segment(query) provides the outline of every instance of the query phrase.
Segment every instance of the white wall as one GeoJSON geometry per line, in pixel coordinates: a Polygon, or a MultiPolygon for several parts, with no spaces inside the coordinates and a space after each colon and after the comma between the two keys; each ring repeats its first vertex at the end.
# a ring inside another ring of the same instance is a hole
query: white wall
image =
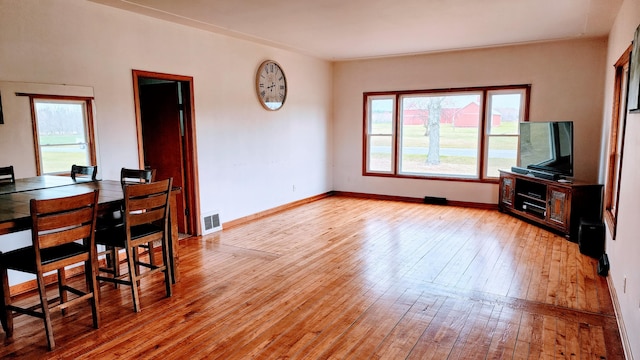
{"type": "Polygon", "coordinates": [[[496,204],[498,200],[497,184],[443,181],[381,178],[361,175],[362,163],[363,116],[362,112],[363,92],[376,91],[430,89],[517,84],[532,84],[530,115],[531,121],[558,120],[573,120],[575,130],[575,178],[590,181],[597,181],[599,153],[606,44],[606,39],[588,39],[577,41],[568,41],[424,55],[344,62],[335,64],[334,81],[334,184],[335,190],[421,198],[425,196],[438,196],[457,201],[496,204]]]}
{"type": "MultiPolygon", "coordinates": [[[[640,239],[638,235],[638,220],[640,216],[640,188],[637,183],[640,178],[640,163],[637,155],[640,151],[640,114],[627,114],[623,162],[621,175],[619,209],[616,240],[612,240],[610,231],[606,231],[606,251],[609,257],[611,268],[609,275],[609,283],[617,298],[620,308],[620,315],[628,336],[629,348],[636,359],[640,356],[640,299],[640,268],[638,264],[640,257],[640,239]],[[627,285],[625,293],[624,284],[625,276],[627,285]]],[[[624,0],[609,37],[606,67],[606,84],[604,98],[605,105],[603,115],[604,133],[604,141],[608,140],[612,110],[614,81],[615,77],[613,65],[632,42],[635,30],[640,24],[640,0],[624,0]]],[[[608,144],[602,147],[603,159],[600,171],[603,180],[606,173],[608,144]]]]}
{"type": "MultiPolygon", "coordinates": [[[[0,81],[80,85],[95,89],[98,162],[102,178],[115,179],[121,166],[138,166],[131,69],[194,76],[201,211],[220,210],[224,222],[331,190],[348,191],[414,197],[443,196],[453,200],[497,204],[497,185],[489,184],[379,178],[361,176],[362,122],[362,93],[366,91],[399,90],[532,83],[531,120],[567,119],[576,121],[576,173],[579,178],[596,181],[605,164],[599,165],[602,134],[602,121],[609,122],[612,93],[612,65],[632,39],[635,28],[640,22],[640,1],[625,0],[608,42],[596,39],[384,59],[343,62],[334,64],[302,55],[181,26],[84,1],[70,0],[0,0],[0,81]],[[262,110],[254,92],[254,73],[264,59],[274,59],[283,66],[291,89],[283,109],[275,113],[262,110]]],[[[617,240],[606,239],[611,262],[611,278],[616,290],[634,353],[640,355],[640,273],[636,266],[640,251],[635,223],[640,213],[640,191],[635,184],[640,168],[634,156],[626,156],[623,168],[618,235],[617,240]],[[627,293],[621,293],[623,277],[627,276],[627,293]]],[[[0,164],[14,164],[19,177],[35,175],[30,124],[5,116],[6,125],[0,125],[0,164]]],[[[630,115],[627,127],[626,155],[640,152],[640,115],[630,115]]]]}
{"type": "MultiPolygon", "coordinates": [[[[332,190],[332,127],[331,116],[332,66],[329,62],[258,44],[202,31],[86,1],[70,0],[0,0],[0,81],[79,85],[94,88],[99,172],[103,179],[118,179],[121,166],[138,167],[138,159],[132,81],[132,69],[193,76],[194,91],[201,212],[219,210],[224,222],[332,190]],[[284,67],[290,89],[285,105],[279,112],[268,112],[261,107],[255,93],[255,72],[265,59],[274,59],[284,67]]],[[[5,125],[0,125],[0,164],[13,164],[19,177],[36,175],[30,120],[5,117],[5,125]]],[[[2,93],[3,102],[13,95],[2,93]]]]}

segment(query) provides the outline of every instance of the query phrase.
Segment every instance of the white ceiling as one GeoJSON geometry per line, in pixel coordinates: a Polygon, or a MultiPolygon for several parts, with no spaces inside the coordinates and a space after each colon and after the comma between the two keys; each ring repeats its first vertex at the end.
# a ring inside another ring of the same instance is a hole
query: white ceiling
{"type": "Polygon", "coordinates": [[[178,0],[90,0],[100,3],[214,32],[250,40],[330,60],[342,60],[434,52],[587,37],[607,36],[623,0],[178,0]]]}

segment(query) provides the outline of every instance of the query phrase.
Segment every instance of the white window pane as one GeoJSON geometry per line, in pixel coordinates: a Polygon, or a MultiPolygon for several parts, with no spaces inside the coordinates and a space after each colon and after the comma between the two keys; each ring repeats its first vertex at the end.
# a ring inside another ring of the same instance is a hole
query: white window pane
{"type": "Polygon", "coordinates": [[[394,103],[393,99],[385,98],[381,99],[374,99],[370,101],[369,113],[370,115],[369,124],[369,134],[387,134],[389,135],[393,133],[393,117],[394,103]]]}
{"type": "Polygon", "coordinates": [[[417,96],[407,96],[402,98],[401,124],[400,173],[420,175],[478,177],[478,160],[480,109],[480,94],[471,93],[463,95],[458,94],[452,95],[445,94],[417,96]]]}
{"type": "Polygon", "coordinates": [[[368,152],[369,156],[368,167],[368,171],[389,173],[393,170],[392,166],[393,162],[392,140],[392,136],[371,136],[369,140],[369,145],[368,152]]]}
{"type": "Polygon", "coordinates": [[[508,170],[513,166],[517,166],[517,154],[518,136],[490,136],[488,139],[487,149],[488,149],[486,177],[499,177],[499,173],[498,170],[508,170]]]}
{"type": "Polygon", "coordinates": [[[42,161],[43,173],[69,172],[72,164],[81,165],[89,165],[88,153],[84,144],[80,144],[78,145],[59,145],[45,146],[41,147],[42,161]]]}
{"type": "Polygon", "coordinates": [[[64,100],[35,100],[36,118],[42,170],[43,174],[69,171],[72,164],[83,165],[90,165],[89,152],[86,128],[86,110],[84,101],[64,100]]]}
{"type": "Polygon", "coordinates": [[[489,92],[488,102],[489,112],[487,121],[487,134],[492,135],[513,135],[518,134],[518,123],[523,121],[523,110],[522,105],[524,93],[519,90],[514,93],[502,91],[489,92]]]}

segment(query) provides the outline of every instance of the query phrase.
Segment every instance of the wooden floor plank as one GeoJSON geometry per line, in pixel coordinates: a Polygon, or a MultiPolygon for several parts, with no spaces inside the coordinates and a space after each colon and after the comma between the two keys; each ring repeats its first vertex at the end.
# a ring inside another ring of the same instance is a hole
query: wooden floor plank
{"type": "Polygon", "coordinates": [[[414,346],[420,337],[425,328],[427,328],[435,316],[439,311],[446,298],[441,296],[435,296],[423,293],[412,306],[404,317],[397,325],[379,345],[372,355],[371,359],[397,359],[406,356],[414,346]]]}
{"type": "MultiPolygon", "coordinates": [[[[88,304],[70,308],[66,316],[53,313],[53,325],[57,348],[48,353],[41,319],[24,316],[15,317],[14,338],[5,340],[0,352],[2,358],[42,358],[107,359],[125,358],[192,359],[450,359],[620,359],[624,355],[606,279],[596,274],[596,261],[580,253],[577,245],[560,236],[507,215],[491,210],[332,196],[205,236],[184,239],[179,243],[181,282],[173,286],[173,296],[166,299],[161,275],[142,280],[140,286],[142,312],[133,313],[129,288],[103,285],[100,291],[101,329],[92,329],[88,304]]],[[[18,296],[20,302],[35,303],[35,294],[18,296]]],[[[84,281],[77,276],[70,283],[84,281]]]]}
{"type": "MultiPolygon", "coordinates": [[[[573,321],[567,320],[565,323],[565,345],[566,343],[565,357],[572,360],[577,359],[580,353],[579,330],[579,323],[573,321]]],[[[615,356],[610,358],[615,359],[615,356]]]]}
{"type": "Polygon", "coordinates": [[[469,316],[472,305],[470,302],[452,298],[447,298],[433,320],[423,333],[407,357],[409,359],[446,359],[451,352],[460,332],[469,316]]]}
{"type": "Polygon", "coordinates": [[[472,309],[463,331],[458,338],[449,357],[455,359],[468,359],[483,355],[478,349],[486,347],[491,332],[489,321],[493,313],[497,310],[495,305],[489,304],[482,302],[477,302],[472,309]]]}
{"type": "Polygon", "coordinates": [[[513,309],[507,307],[503,307],[497,327],[493,335],[487,359],[496,359],[513,358],[515,351],[520,323],[522,316],[522,311],[513,309]]]}

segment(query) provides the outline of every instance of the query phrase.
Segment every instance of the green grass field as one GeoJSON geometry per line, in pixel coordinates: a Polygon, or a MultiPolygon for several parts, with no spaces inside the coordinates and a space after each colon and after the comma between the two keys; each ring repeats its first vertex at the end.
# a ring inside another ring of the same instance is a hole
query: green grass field
{"type": "MultiPolygon", "coordinates": [[[[401,173],[453,175],[476,175],[478,171],[478,156],[440,156],[440,165],[430,165],[426,163],[430,137],[425,135],[425,129],[423,125],[404,125],[402,131],[401,148],[412,149],[401,156],[401,173]]],[[[478,128],[456,128],[449,124],[440,124],[440,149],[467,149],[475,152],[479,147],[478,128]]],[[[488,158],[488,176],[498,176],[498,169],[504,169],[516,165],[516,158],[496,158],[488,158]]],[[[517,137],[492,137],[488,145],[493,150],[515,150],[517,143],[517,137]]],[[[391,158],[388,151],[371,153],[371,168],[381,170],[390,168],[391,158]]],[[[503,122],[500,126],[493,129],[494,134],[517,134],[518,122],[503,122]]],[[[392,136],[375,136],[371,138],[372,146],[390,149],[392,136]]],[[[372,132],[376,132],[375,125],[372,132]]]]}
{"type": "Polygon", "coordinates": [[[85,144],[75,145],[65,145],[68,144],[77,144],[84,141],[83,136],[71,135],[40,135],[40,143],[53,146],[43,146],[41,152],[43,169],[43,173],[69,172],[72,164],[83,165],[89,165],[88,156],[88,152],[85,144]]]}

